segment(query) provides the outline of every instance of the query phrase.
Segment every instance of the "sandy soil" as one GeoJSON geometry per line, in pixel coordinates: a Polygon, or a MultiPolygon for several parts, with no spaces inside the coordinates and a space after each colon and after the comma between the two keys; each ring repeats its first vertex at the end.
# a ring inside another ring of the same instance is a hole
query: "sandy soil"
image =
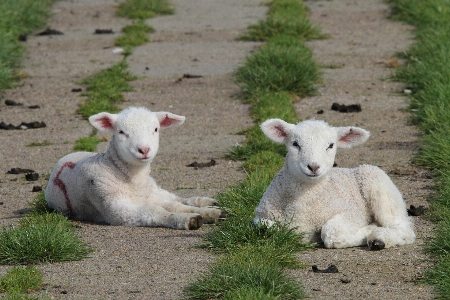
{"type": "MultiPolygon", "coordinates": [[[[132,83],[135,90],[126,94],[126,101],[122,106],[146,106],[155,111],[166,110],[188,117],[186,123],[178,129],[168,129],[162,133],[160,150],[153,164],[152,173],[161,186],[183,196],[200,195],[212,196],[245,177],[237,162],[225,161],[223,154],[244,138],[236,132],[252,125],[248,106],[241,104],[236,96],[240,89],[233,83],[231,74],[259,43],[239,42],[234,39],[249,25],[265,17],[266,8],[257,0],[172,0],[177,14],[152,19],[147,22],[157,30],[151,36],[152,42],[136,49],[129,59],[131,72],[142,77],[132,83]],[[211,158],[219,162],[216,166],[197,170],[185,166],[193,161],[208,162],[211,158]],[[196,79],[180,78],[186,73],[204,76],[196,79]]],[[[333,0],[307,2],[311,9],[311,19],[330,35],[329,39],[309,43],[318,62],[324,66],[324,79],[319,88],[319,95],[299,101],[296,106],[299,117],[324,119],[334,125],[356,125],[371,131],[372,137],[364,146],[340,152],[336,160],[340,167],[350,167],[363,163],[378,165],[387,171],[401,190],[408,205],[427,205],[426,196],[430,191],[430,176],[411,162],[419,146],[417,129],[410,125],[406,98],[401,94],[403,86],[389,81],[391,70],[386,66],[395,61],[393,55],[408,48],[411,42],[411,28],[388,20],[390,10],[382,1],[333,0]],[[332,102],[343,104],[361,104],[363,112],[346,114],[330,110],[332,102]]],[[[0,121],[17,125],[24,121],[45,121],[47,128],[0,132],[0,227],[14,224],[27,208],[34,195],[31,191],[33,186],[46,186],[49,175],[57,159],[72,151],[75,140],[89,134],[93,128],[74,112],[83,98],[70,90],[79,87],[79,80],[120,60],[122,56],[113,53],[113,41],[122,27],[131,22],[114,17],[114,0],[70,0],[56,2],[49,27],[62,31],[65,35],[51,36],[30,36],[26,43],[29,50],[23,69],[30,75],[19,87],[5,92],[4,98],[25,104],[15,108],[0,103],[0,121]],[[41,175],[37,182],[27,182],[22,175],[4,174],[13,167],[32,168],[41,175]],[[114,35],[93,35],[94,29],[114,29],[114,35]],[[29,143],[49,141],[51,146],[27,147],[29,143]],[[39,105],[41,109],[28,109],[28,105],[39,105]]],[[[60,299],[177,299],[183,296],[183,287],[216,258],[209,253],[196,248],[208,227],[192,232],[163,229],[117,227],[80,223],[80,234],[95,250],[91,258],[82,261],[39,265],[47,283],[41,294],[60,299]]],[[[312,299],[357,299],[361,298],[402,299],[432,299],[431,287],[415,283],[427,266],[422,250],[424,241],[430,237],[431,224],[417,216],[415,220],[418,238],[414,245],[374,252],[361,248],[308,251],[299,257],[309,267],[288,273],[300,281],[312,299]],[[323,269],[334,263],[341,272],[336,274],[318,274],[311,271],[313,263],[323,269]]],[[[0,266],[1,277],[11,266],[0,266]]],[[[100,152],[106,148],[104,143],[99,146],[100,152]]]]}

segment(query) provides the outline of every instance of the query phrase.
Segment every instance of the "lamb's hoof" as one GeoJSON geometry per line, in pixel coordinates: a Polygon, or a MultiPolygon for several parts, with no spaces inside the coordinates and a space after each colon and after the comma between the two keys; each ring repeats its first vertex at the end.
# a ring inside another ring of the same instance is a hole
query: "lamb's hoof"
{"type": "Polygon", "coordinates": [[[377,251],[381,250],[385,248],[385,243],[383,241],[376,239],[368,242],[368,246],[370,250],[377,251]]]}
{"type": "Polygon", "coordinates": [[[222,210],[219,216],[219,220],[227,218],[228,214],[227,212],[223,211],[222,210]]]}
{"type": "Polygon", "coordinates": [[[189,230],[196,230],[200,228],[203,224],[203,219],[201,215],[200,215],[193,217],[189,220],[188,229],[189,230]]]}

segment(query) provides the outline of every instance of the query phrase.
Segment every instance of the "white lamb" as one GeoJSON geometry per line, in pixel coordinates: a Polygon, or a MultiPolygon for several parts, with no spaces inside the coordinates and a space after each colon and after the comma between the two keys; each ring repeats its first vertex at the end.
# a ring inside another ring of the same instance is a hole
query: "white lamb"
{"type": "Polygon", "coordinates": [[[197,229],[204,223],[211,223],[225,216],[222,211],[211,206],[217,204],[214,199],[203,197],[182,198],[160,188],[150,174],[150,165],[158,150],[160,128],[184,124],[185,117],[166,112],[152,112],[144,108],[129,107],[118,114],[112,114],[104,112],[91,116],[88,121],[98,130],[112,132],[112,138],[106,153],[77,152],[68,155],[59,160],[52,173],[45,193],[46,201],[50,207],[76,220],[90,221],[117,225],[163,227],[178,229],[197,229]]]}
{"type": "Polygon", "coordinates": [[[272,140],[286,145],[288,152],[284,165],[269,186],[256,209],[255,224],[262,223],[270,226],[275,222],[286,224],[305,234],[304,241],[323,242],[326,248],[341,248],[368,245],[371,250],[380,250],[384,248],[413,243],[415,239],[413,224],[407,214],[406,206],[399,191],[385,172],[375,166],[363,165],[352,169],[346,168],[333,168],[337,147],[348,148],[364,143],[370,135],[369,131],[356,127],[332,127],[323,121],[311,120],[301,122],[296,125],[288,123],[280,119],[269,119],[261,125],[263,132],[272,140]]]}

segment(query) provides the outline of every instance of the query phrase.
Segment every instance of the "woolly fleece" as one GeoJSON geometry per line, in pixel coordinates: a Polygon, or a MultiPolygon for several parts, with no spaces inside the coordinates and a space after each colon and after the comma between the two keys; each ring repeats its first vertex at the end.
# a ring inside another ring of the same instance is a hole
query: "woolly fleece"
{"type": "Polygon", "coordinates": [[[112,132],[112,138],[106,153],[77,152],[67,155],[58,161],[50,177],[45,195],[48,206],[76,220],[90,221],[115,225],[165,227],[180,229],[197,229],[204,223],[212,223],[224,216],[221,210],[210,206],[217,204],[213,198],[201,197],[181,198],[165,190],[161,189],[150,175],[150,165],[158,150],[159,144],[159,132],[161,127],[179,126],[184,123],[185,117],[166,112],[152,112],[144,108],[130,107],[117,114],[103,112],[90,117],[89,121],[98,130],[112,132]]]}
{"type": "Polygon", "coordinates": [[[364,143],[370,135],[369,131],[356,127],[332,127],[323,121],[309,120],[293,125],[278,119],[269,119],[261,125],[263,132],[274,141],[286,145],[288,152],[284,165],[269,186],[255,211],[255,223],[264,223],[270,226],[275,222],[287,223],[300,232],[305,233],[304,241],[323,242],[326,248],[341,248],[359,246],[381,241],[382,248],[414,243],[415,237],[412,221],[407,215],[406,206],[400,192],[385,172],[376,166],[364,165],[352,169],[342,168],[333,168],[333,165],[337,147],[348,148],[364,143]]]}

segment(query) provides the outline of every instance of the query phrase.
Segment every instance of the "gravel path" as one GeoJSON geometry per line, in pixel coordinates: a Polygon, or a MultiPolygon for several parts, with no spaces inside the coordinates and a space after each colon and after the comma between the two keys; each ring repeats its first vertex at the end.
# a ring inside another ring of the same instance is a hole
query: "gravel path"
{"type": "MultiPolygon", "coordinates": [[[[252,124],[247,106],[240,103],[236,97],[239,89],[232,81],[231,73],[259,43],[238,42],[234,39],[249,25],[265,17],[266,7],[260,5],[260,0],[172,0],[177,14],[152,19],[147,22],[156,29],[151,43],[135,49],[129,59],[131,71],[142,78],[131,83],[135,90],[126,94],[126,102],[121,106],[144,105],[155,111],[166,110],[188,117],[186,123],[178,129],[169,129],[163,132],[159,152],[153,164],[152,173],[161,186],[183,196],[200,195],[213,196],[245,176],[238,163],[224,160],[222,154],[244,138],[236,133],[252,124]],[[196,170],[185,166],[193,161],[206,162],[212,159],[218,161],[216,166],[196,170]],[[184,74],[204,76],[199,78],[183,78],[184,74]]],[[[380,166],[389,173],[402,192],[408,205],[427,205],[425,199],[431,183],[428,174],[411,163],[413,156],[418,147],[418,132],[409,123],[406,98],[401,95],[402,85],[388,81],[395,52],[407,49],[411,42],[411,29],[403,24],[389,21],[388,7],[381,1],[332,0],[306,2],[311,8],[311,19],[331,35],[330,39],[309,43],[318,62],[326,67],[319,95],[299,101],[296,106],[299,117],[324,119],[334,125],[356,125],[371,131],[372,136],[364,146],[338,153],[337,162],[342,167],[368,163],[380,166]],[[333,102],[344,104],[361,104],[363,112],[344,114],[329,110],[333,102]]],[[[118,35],[93,35],[95,29],[112,29],[117,32],[130,21],[114,17],[114,0],[72,0],[56,2],[49,27],[62,31],[64,35],[30,37],[27,43],[29,53],[23,68],[29,75],[18,88],[6,91],[4,98],[25,104],[13,107],[0,104],[0,121],[17,125],[22,122],[45,121],[46,128],[0,132],[0,227],[15,223],[33,199],[32,186],[44,186],[57,159],[72,151],[75,140],[91,133],[92,127],[74,113],[82,98],[71,90],[79,87],[78,81],[118,61],[123,57],[113,53],[113,41],[118,35]],[[22,175],[4,174],[13,167],[32,168],[41,175],[37,182],[27,182],[22,175]],[[51,142],[49,146],[27,147],[31,142],[51,142]],[[28,109],[29,105],[39,105],[41,109],[28,109]]],[[[95,249],[92,257],[83,261],[40,265],[47,284],[42,293],[59,299],[181,299],[183,287],[216,258],[209,252],[195,248],[208,228],[192,232],[163,229],[117,227],[79,223],[81,237],[95,249]]],[[[374,252],[361,248],[338,250],[319,249],[301,254],[300,258],[308,268],[289,272],[304,285],[309,296],[315,299],[356,299],[363,298],[398,299],[432,299],[431,288],[414,282],[427,266],[422,249],[423,242],[429,237],[432,225],[418,217],[416,221],[418,240],[414,245],[374,252]],[[321,269],[335,263],[341,273],[335,274],[317,274],[310,271],[314,263],[321,269]]],[[[0,266],[0,276],[6,272],[9,266],[0,266]]],[[[101,143],[99,150],[105,149],[107,143],[101,143]]]]}

